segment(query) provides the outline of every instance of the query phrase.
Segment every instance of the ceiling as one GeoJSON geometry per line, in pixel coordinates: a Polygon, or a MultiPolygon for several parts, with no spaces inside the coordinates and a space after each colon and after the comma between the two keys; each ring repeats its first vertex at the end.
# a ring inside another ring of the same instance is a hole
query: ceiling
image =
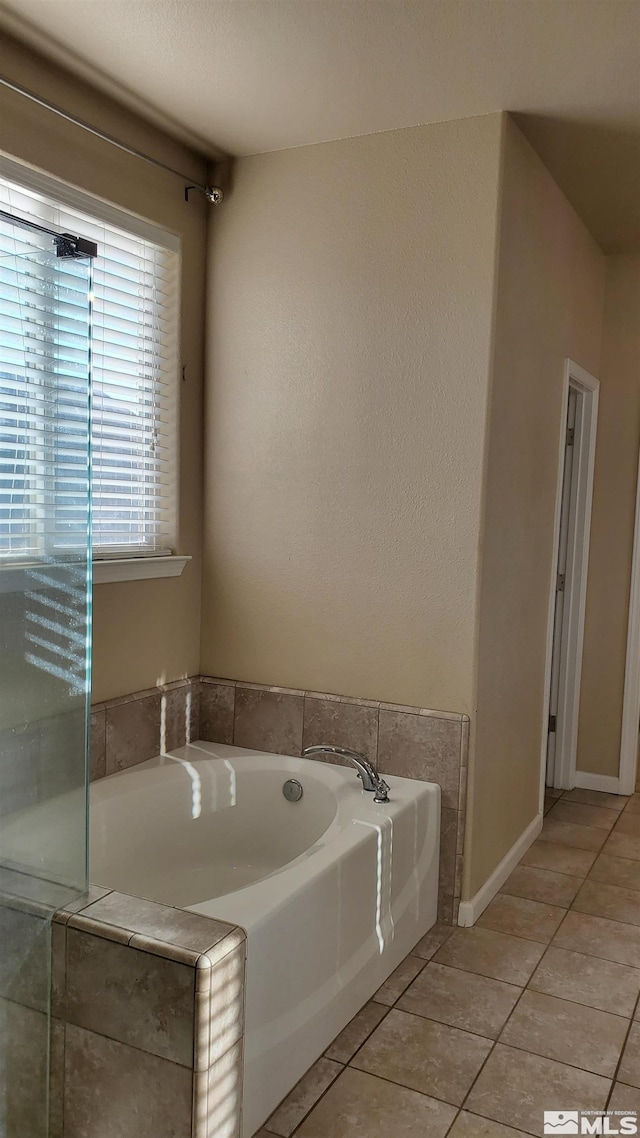
{"type": "Polygon", "coordinates": [[[640,0],[0,0],[0,25],[206,153],[252,154],[401,127],[510,109],[521,127],[605,251],[640,249],[640,0]]]}

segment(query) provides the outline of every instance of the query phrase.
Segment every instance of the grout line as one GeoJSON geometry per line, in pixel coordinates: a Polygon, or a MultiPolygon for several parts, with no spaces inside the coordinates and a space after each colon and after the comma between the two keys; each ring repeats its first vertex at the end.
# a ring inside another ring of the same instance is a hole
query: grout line
{"type": "MultiPolygon", "coordinates": [[[[510,876],[519,868],[528,869],[532,869],[547,874],[552,874],[555,876],[560,876],[572,881],[579,880],[576,876],[560,870],[554,870],[544,867],[539,867],[518,863],[510,876]]],[[[545,902],[543,903],[556,904],[555,902],[545,902]]],[[[537,898],[529,898],[527,899],[537,900],[537,898]]]]}
{"type": "MultiPolygon", "coordinates": [[[[567,805],[582,806],[592,809],[599,809],[608,810],[619,817],[624,813],[627,804],[620,809],[614,806],[610,806],[606,804],[590,803],[578,801],[578,800],[569,799],[565,801],[567,805]]],[[[553,800],[552,806],[557,802],[561,801],[561,798],[553,800]]],[[[581,824],[585,825],[585,823],[575,823],[577,824],[581,824]]]]}
{"type": "MultiPolygon", "coordinates": [[[[505,1047],[523,1054],[529,1055],[576,1070],[608,1080],[612,1077],[593,1070],[584,1066],[579,1066],[576,1062],[572,1062],[567,1059],[560,1059],[542,1053],[538,1051],[532,1051],[521,1045],[510,1042],[503,1042],[499,1039],[495,1041],[505,1047]]],[[[584,1007],[584,1005],[576,1005],[580,1007],[584,1007]]]]}
{"type": "MultiPolygon", "coordinates": [[[[598,917],[605,920],[613,920],[617,923],[639,928],[640,924],[631,921],[614,918],[597,913],[590,913],[573,907],[578,900],[579,894],[582,890],[581,886],[569,907],[570,911],[586,916],[598,917]]],[[[626,892],[626,887],[619,886],[609,883],[595,881],[595,884],[606,888],[621,889],[626,892]]],[[[630,888],[629,892],[634,893],[638,891],[630,888]]]]}
{"type": "MultiPolygon", "coordinates": [[[[587,829],[596,830],[605,833],[609,836],[614,830],[616,822],[609,828],[595,825],[582,821],[577,820],[573,821],[565,819],[556,819],[569,825],[576,825],[587,829]]],[[[569,802],[567,805],[584,806],[588,809],[607,809],[603,807],[593,807],[583,803],[577,803],[569,802]]],[[[619,818],[624,811],[614,811],[612,808],[609,812],[619,818]]],[[[562,800],[556,799],[548,812],[551,813],[555,807],[562,800]]]]}
{"type": "MultiPolygon", "coordinates": [[[[351,1057],[344,1065],[346,1067],[350,1066],[365,1044],[371,1037],[375,1031],[379,1028],[395,1005],[389,1005],[377,1004],[377,1006],[385,1009],[384,1014],[380,1020],[368,1033],[366,1037],[358,1046],[351,1057]]],[[[371,1002],[376,1002],[372,1000],[371,1002]]]]}
{"type": "MultiPolygon", "coordinates": [[[[464,1095],[460,1110],[464,1109],[465,1105],[468,1100],[471,1093],[481,1074],[484,1070],[489,1060],[494,1053],[498,1041],[494,1039],[491,1047],[476,1075],[472,1081],[465,1095],[464,1095]]],[[[520,996],[515,1006],[517,1006],[520,996]]]]}
{"type": "Polygon", "coordinates": [[[445,1137],[451,1134],[452,1130],[461,1114],[463,1108],[459,1107],[451,1123],[446,1132],[445,1137]]]}
{"type": "MultiPolygon", "coordinates": [[[[393,1086],[399,1086],[412,1091],[426,1098],[430,1098],[454,1108],[458,1111],[462,1109],[461,1105],[454,1103],[431,1092],[420,1091],[414,1086],[394,1080],[383,1074],[366,1070],[362,1068],[353,1067],[353,1070],[361,1071],[385,1082],[393,1086]]],[[[486,1041],[487,1037],[475,1037],[486,1041]]]]}
{"type": "MultiPolygon", "coordinates": [[[[486,979],[497,981],[517,987],[522,987],[526,986],[513,981],[505,980],[479,972],[473,972],[469,969],[447,961],[440,961],[436,959],[437,953],[428,963],[433,962],[452,969],[473,975],[482,977],[486,979]]],[[[525,941],[525,943],[532,944],[536,944],[540,947],[544,947],[545,951],[551,946],[542,942],[525,941]]],[[[533,972],[537,969],[539,960],[534,967],[533,972]]],[[[525,938],[515,938],[521,940],[525,938]]],[[[543,953],[540,958],[542,961],[543,953]]]]}
{"type": "MultiPolygon", "coordinates": [[[[131,1042],[122,1040],[110,1035],[67,1019],[64,1020],[65,1028],[73,1028],[91,1035],[114,1042],[120,1046],[148,1056],[158,1061],[193,1073],[193,1064],[188,1064],[151,1051],[131,1042]]],[[[218,1058],[223,1059],[236,1045],[235,1043],[218,1058]]]]}
{"type": "Polygon", "coordinates": [[[640,994],[636,1000],[632,1013],[628,1029],[617,1062],[612,1080],[609,1094],[606,1102],[605,1109],[607,1109],[611,1100],[616,1082],[618,1079],[618,1075],[625,1051],[634,1022],[634,1017],[640,1001],[640,994]]]}
{"type": "Polygon", "coordinates": [[[565,824],[571,826],[578,825],[578,828],[589,829],[593,832],[604,835],[602,843],[595,849],[591,849],[577,845],[570,845],[557,837],[548,838],[544,836],[544,827],[537,840],[551,844],[563,845],[566,848],[580,850],[585,853],[591,853],[597,856],[602,852],[610,834],[604,830],[591,827],[582,826],[572,823],[566,823],[562,820],[561,824],[565,824]]]}
{"type": "MultiPolygon", "coordinates": [[[[584,882],[595,864],[595,860],[585,874],[571,873],[566,873],[562,871],[564,876],[571,878],[571,880],[584,882]]],[[[514,868],[530,868],[539,869],[554,873],[561,872],[556,870],[549,870],[548,866],[535,865],[529,862],[521,862],[514,868]]],[[[543,846],[550,845],[557,845],[557,843],[543,841],[543,846]]],[[[562,849],[576,849],[576,847],[569,847],[563,846],[562,849]]],[[[578,852],[590,853],[594,851],[581,851],[578,852]]]]}
{"type": "MultiPolygon", "coordinates": [[[[564,922],[565,916],[550,941],[545,942],[524,937],[519,934],[511,932],[507,933],[500,930],[491,929],[477,924],[472,928],[479,928],[485,931],[498,933],[500,935],[513,937],[528,944],[538,944],[546,949],[552,946],[558,948],[565,948],[564,945],[555,944],[555,939],[564,922]]],[[[615,961],[607,957],[599,956],[592,952],[585,952],[584,950],[571,947],[568,951],[572,951],[590,958],[605,960],[611,963],[623,963],[625,962],[615,961]]],[[[636,928],[640,927],[631,925],[627,922],[614,921],[610,918],[593,918],[596,919],[604,919],[609,920],[616,924],[621,924],[625,927],[636,928]]],[[[442,961],[435,961],[438,963],[445,963],[450,967],[456,967],[462,971],[470,971],[459,966],[442,961]]],[[[576,910],[565,910],[566,915],[573,911],[582,916],[592,916],[589,914],[583,914],[576,910]]],[[[640,969],[633,965],[624,964],[625,967],[633,968],[637,971],[640,969]]],[[[452,926],[454,933],[457,931],[457,926],[452,926]]],[[[433,959],[441,950],[443,944],[437,951],[433,959]]],[[[473,973],[477,975],[485,975],[482,973],[473,973]]]]}
{"type": "MultiPolygon", "coordinates": [[[[587,959],[599,960],[605,963],[628,969],[633,972],[640,973],[640,967],[636,967],[632,965],[623,964],[600,957],[593,957],[573,949],[566,949],[560,946],[549,944],[545,952],[536,966],[525,987],[527,989],[542,995],[550,995],[554,998],[559,999],[598,1011],[604,1011],[608,1014],[615,1015],[623,1019],[628,1019],[629,1017],[618,1012],[611,1012],[604,1008],[599,1008],[589,1004],[580,1003],[580,1001],[570,999],[567,997],[559,996],[555,993],[544,992],[540,989],[531,987],[531,983],[544,960],[548,952],[552,947],[556,951],[570,952],[587,956],[587,959]]],[[[633,1011],[630,1016],[633,1018],[633,1011]]]]}
{"type": "Polygon", "coordinates": [[[62,1083],[60,1099],[60,1109],[61,1119],[60,1117],[62,1136],[65,1132],[65,1121],[66,1095],[66,1041],[67,1025],[66,1020],[62,1020],[62,1034],[63,1038],[62,1049],[62,1067],[59,1073],[62,1083]]]}
{"type": "MultiPolygon", "coordinates": [[[[515,937],[515,939],[524,941],[525,945],[539,945],[545,949],[552,948],[563,948],[570,953],[574,953],[596,960],[606,960],[610,964],[621,964],[626,968],[632,968],[636,972],[640,971],[640,966],[638,967],[633,964],[626,964],[621,960],[614,960],[607,956],[598,956],[594,953],[587,953],[581,948],[567,948],[563,945],[557,945],[556,938],[564,922],[564,917],[550,941],[532,940],[527,937],[521,937],[517,932],[503,932],[499,929],[489,929],[484,925],[473,924],[474,929],[481,929],[485,932],[496,932],[503,937],[515,937]]],[[[463,968],[458,964],[450,964],[448,960],[434,960],[444,945],[440,946],[432,958],[436,964],[445,964],[449,968],[458,968],[458,972],[470,972],[470,968],[463,968]]],[[[639,925],[631,925],[625,921],[614,921],[613,924],[621,924],[630,929],[638,929],[639,925]]],[[[566,909],[566,914],[573,912],[583,916],[591,916],[591,913],[580,913],[580,909],[566,909]]],[[[596,920],[607,921],[613,920],[609,917],[600,917],[596,920]]],[[[498,980],[497,976],[487,976],[487,980],[498,980]]],[[[485,972],[474,972],[473,975],[482,976],[485,972]]],[[[503,983],[512,983],[512,980],[504,980],[503,983]]],[[[457,926],[452,926],[455,933],[457,926]]]]}
{"type": "MultiPolygon", "coordinates": [[[[558,901],[550,902],[547,901],[543,902],[537,898],[533,898],[522,894],[511,893],[503,887],[495,897],[508,897],[517,900],[524,901],[528,901],[539,904],[547,904],[555,908],[559,908],[563,910],[565,914],[570,911],[571,904],[562,904],[558,901]]],[[[483,928],[488,926],[479,926],[483,928]]]]}
{"type": "MultiPolygon", "coordinates": [[[[635,972],[640,972],[640,966],[638,967],[585,952],[579,949],[574,948],[570,948],[550,942],[544,945],[538,941],[529,941],[517,936],[516,939],[523,940],[529,944],[537,944],[545,949],[525,985],[519,984],[513,981],[505,980],[494,976],[490,976],[484,973],[475,972],[471,972],[471,970],[447,961],[439,961],[435,959],[435,954],[431,961],[426,963],[436,963],[442,966],[466,973],[518,987],[526,987],[537,970],[547,950],[551,948],[558,950],[572,952],[584,956],[589,960],[600,960],[606,963],[616,964],[621,967],[627,968],[635,972]]],[[[504,934],[507,935],[516,935],[514,934],[504,934]]]]}
{"type": "MultiPolygon", "coordinates": [[[[506,1026],[520,1003],[527,988],[525,984],[521,989],[520,993],[510,1013],[497,1036],[493,1041],[493,1044],[481,1067],[477,1073],[464,1098],[462,1106],[466,1103],[474,1087],[490,1058],[494,1053],[497,1045],[506,1026]]],[[[533,975],[538,965],[536,967],[531,975],[533,975]]],[[[530,975],[527,985],[530,981],[531,977],[530,975]]],[[[544,959],[541,956],[540,960],[544,959]]]]}
{"type": "MultiPolygon", "coordinates": [[[[555,939],[546,947],[553,947],[557,949],[561,949],[579,954],[585,956],[589,959],[601,960],[608,963],[618,964],[618,965],[629,968],[635,971],[640,971],[640,967],[616,960],[609,957],[600,956],[593,953],[589,953],[581,949],[573,947],[568,948],[564,945],[555,943],[555,939]]],[[[628,925],[625,927],[637,927],[628,925]]],[[[589,914],[578,914],[587,916],[589,914]]]]}
{"type": "Polygon", "coordinates": [[[493,899],[498,896],[506,894],[523,900],[528,900],[558,908],[569,908],[570,904],[564,904],[558,900],[550,901],[541,901],[539,897],[536,897],[525,894],[509,894],[505,888],[514,872],[519,868],[526,869],[531,869],[538,873],[548,874],[554,877],[560,876],[571,882],[580,882],[580,887],[585,879],[578,878],[570,874],[566,874],[560,871],[550,870],[542,867],[528,866],[530,865],[522,866],[518,865],[500,889],[493,899]]]}
{"type": "MultiPolygon", "coordinates": [[[[529,991],[537,995],[545,996],[550,999],[560,1000],[564,1003],[572,1004],[574,1007],[583,1008],[609,1015],[622,1020],[628,1021],[629,1017],[616,1012],[612,1012],[605,1009],[593,1007],[593,1005],[584,1004],[564,996],[559,996],[554,993],[544,992],[538,989],[530,987],[535,971],[523,991],[529,991]]],[[[509,1043],[504,1045],[513,1046],[520,1050],[528,1050],[527,1048],[514,1044],[509,1043]]],[[[519,998],[508,1018],[510,1019],[520,998],[519,998]]],[[[507,1025],[508,1019],[503,1026],[502,1032],[507,1025]]],[[[536,1052],[530,1052],[533,1054],[539,1054],[536,1052]]],[[[570,1062],[566,1065],[573,1065],[570,1062]]],[[[565,1060],[555,1060],[561,1062],[565,1060]]],[[[596,1074],[599,1072],[591,1072],[596,1074]]]]}
{"type": "MultiPolygon", "coordinates": [[[[415,956],[411,951],[400,963],[397,968],[400,968],[410,956],[414,959],[422,961],[422,966],[418,971],[406,984],[400,993],[395,999],[392,1004],[388,1005],[380,1001],[375,998],[380,988],[377,991],[371,999],[371,1002],[390,1008],[394,1008],[398,1002],[404,995],[408,989],[413,983],[422,973],[430,962],[421,957],[415,956]]],[[[385,981],[380,987],[383,988],[389,981],[385,981]]],[[[394,975],[393,971],[388,979],[394,975]]]]}
{"type": "MultiPolygon", "coordinates": [[[[338,1072],[306,1112],[295,1127],[290,1136],[290,1138],[294,1138],[295,1135],[311,1113],[322,1100],[331,1088],[344,1072],[346,1069],[346,1064],[343,1064],[336,1060],[328,1060],[331,1062],[337,1063],[341,1069],[338,1072]]],[[[275,1138],[281,1138],[276,1132],[268,1130],[267,1124],[265,1122],[264,1126],[268,1133],[274,1134],[275,1138]]],[[[275,1109],[270,1117],[270,1119],[289,1096],[287,1095],[275,1109]]],[[[312,1063],[312,1065],[299,1081],[300,1082],[305,1078],[307,1073],[316,1065],[312,1063]]],[[[324,1053],[315,1061],[318,1062],[320,1058],[325,1058],[324,1053]]]]}
{"type": "MultiPolygon", "coordinates": [[[[452,965],[445,964],[432,960],[427,964],[434,964],[438,967],[446,970],[461,971],[470,976],[486,980],[493,984],[502,985],[509,988],[523,989],[526,985],[509,981],[494,977],[487,976],[460,968],[456,968],[452,965]]],[[[427,1013],[422,1017],[430,1019],[434,1018],[427,1013]]],[[[440,1020],[434,1020],[434,1022],[445,1022],[440,1020]]],[[[471,1034],[480,1034],[477,1032],[471,1032],[471,1034]]],[[[484,1038],[493,1038],[491,1035],[484,1038]]],[[[463,1028],[460,1030],[471,1030],[463,1028]]],[[[448,1025],[452,1027],[457,1025],[448,1025]]],[[[540,959],[542,960],[545,954],[540,959]]],[[[415,1014],[422,1014],[416,1012],[415,1014]]]]}
{"type": "MultiPolygon", "coordinates": [[[[587,881],[592,884],[606,886],[626,890],[632,893],[638,893],[640,896],[640,880],[638,883],[638,888],[628,885],[622,886],[614,882],[603,881],[596,877],[591,877],[591,870],[589,874],[585,879],[585,883],[587,881]]],[[[626,924],[631,922],[622,922],[626,924]]]]}
{"type": "MultiPolygon", "coordinates": [[[[192,1013],[192,1037],[191,1041],[192,1059],[191,1065],[193,1074],[192,1085],[192,1102],[195,1097],[195,1071],[199,1037],[200,1036],[198,1011],[205,995],[203,991],[198,991],[197,975],[194,975],[192,1013]]],[[[207,1025],[208,1029],[206,1044],[206,1051],[210,1060],[211,1047],[210,1036],[212,1024],[211,1017],[211,992],[209,987],[206,993],[206,998],[208,1005],[207,1025]]],[[[192,1118],[192,1126],[196,1120],[192,1118]]],[[[196,1112],[192,1110],[192,1115],[196,1112]]]]}

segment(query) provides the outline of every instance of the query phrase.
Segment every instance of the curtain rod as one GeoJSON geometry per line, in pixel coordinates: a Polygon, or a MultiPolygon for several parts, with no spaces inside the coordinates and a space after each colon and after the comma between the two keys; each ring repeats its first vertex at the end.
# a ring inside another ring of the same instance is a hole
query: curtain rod
{"type": "Polygon", "coordinates": [[[0,84],[23,96],[74,125],[130,155],[155,166],[189,183],[185,188],[185,200],[189,201],[189,190],[196,190],[204,195],[210,203],[217,205],[223,200],[223,191],[217,187],[193,181],[180,171],[148,155],[141,151],[122,142],[111,135],[100,130],[95,127],[9,79],[0,75],[0,84]]]}

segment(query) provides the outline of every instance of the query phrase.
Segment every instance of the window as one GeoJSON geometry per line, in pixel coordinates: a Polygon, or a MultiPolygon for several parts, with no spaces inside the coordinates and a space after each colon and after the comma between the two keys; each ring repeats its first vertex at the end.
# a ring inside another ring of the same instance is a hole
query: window
{"type": "MultiPolygon", "coordinates": [[[[90,345],[92,366],[92,527],[94,560],[149,557],[173,553],[176,541],[179,288],[179,239],[97,200],[29,170],[24,175],[29,187],[3,174],[18,165],[3,159],[0,168],[0,207],[15,216],[90,239],[98,244],[98,255],[93,259],[90,345]]],[[[3,369],[1,398],[18,398],[19,392],[10,392],[10,373],[3,369]]],[[[16,434],[15,481],[21,476],[20,431],[16,434]]]]}

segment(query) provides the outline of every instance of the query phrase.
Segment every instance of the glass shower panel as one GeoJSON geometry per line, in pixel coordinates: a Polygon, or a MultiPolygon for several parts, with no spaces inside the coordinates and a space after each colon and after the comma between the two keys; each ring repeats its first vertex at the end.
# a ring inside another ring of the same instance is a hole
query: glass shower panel
{"type": "Polygon", "coordinates": [[[2,216],[0,224],[0,1138],[45,1138],[48,1131],[50,1009],[51,914],[87,887],[87,731],[89,692],[90,606],[89,408],[90,258],[74,256],[74,245],[52,234],[2,216]]]}

